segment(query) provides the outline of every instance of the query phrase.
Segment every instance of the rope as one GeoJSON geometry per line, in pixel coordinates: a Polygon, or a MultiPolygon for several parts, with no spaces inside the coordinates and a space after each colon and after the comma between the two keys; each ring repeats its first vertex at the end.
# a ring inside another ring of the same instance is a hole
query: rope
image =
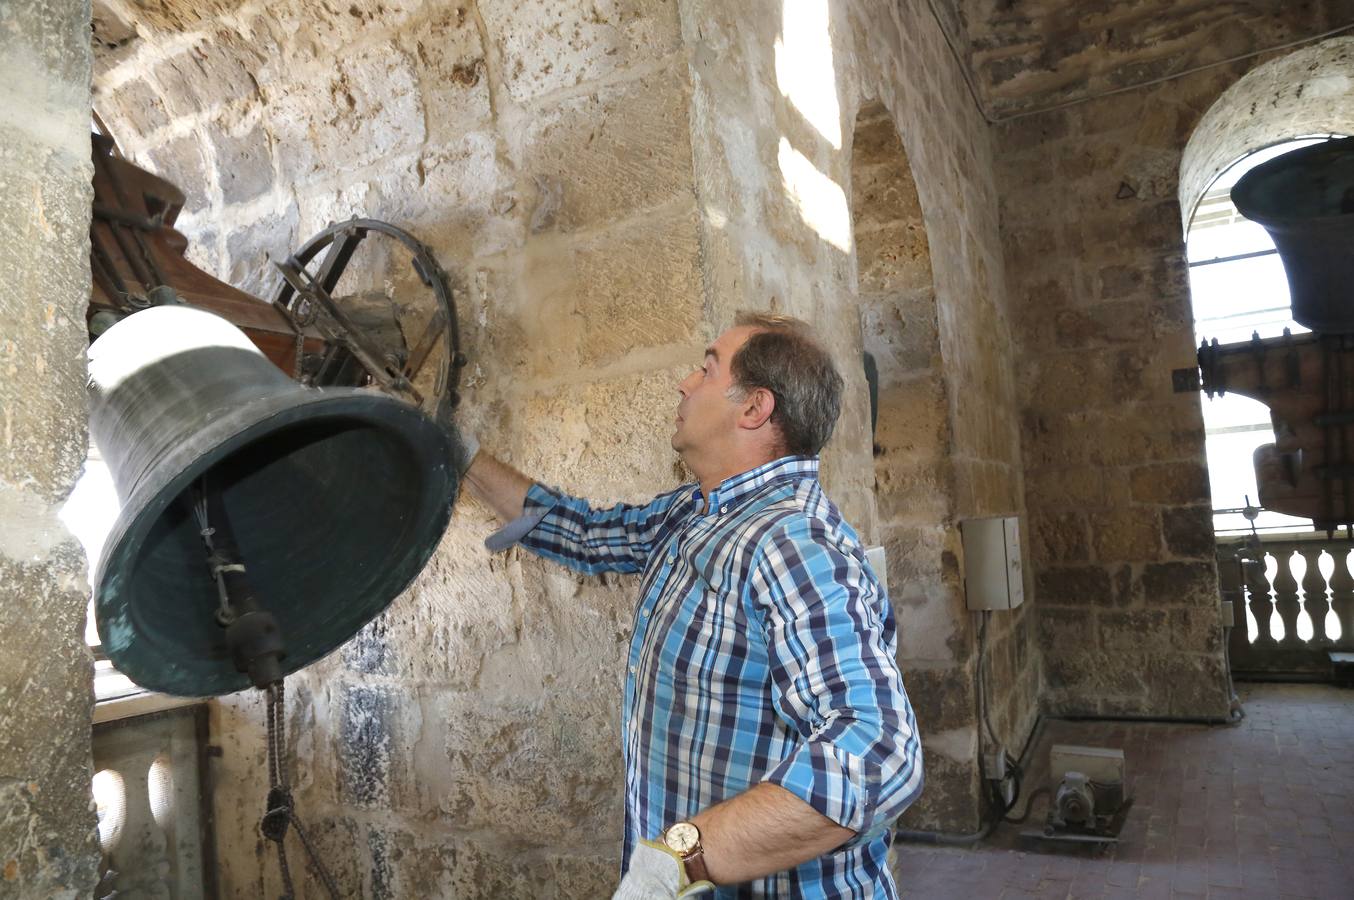
{"type": "Polygon", "coordinates": [[[284,889],[281,900],[294,900],[295,895],[285,848],[285,835],[289,826],[293,826],[306,852],[309,861],[333,900],[339,900],[340,894],[334,881],[321,862],[318,854],[296,814],[286,775],[285,760],[285,689],[282,680],[268,686],[266,719],[269,779],[270,785],[265,812],[260,828],[266,838],[275,842],[284,889]]]}

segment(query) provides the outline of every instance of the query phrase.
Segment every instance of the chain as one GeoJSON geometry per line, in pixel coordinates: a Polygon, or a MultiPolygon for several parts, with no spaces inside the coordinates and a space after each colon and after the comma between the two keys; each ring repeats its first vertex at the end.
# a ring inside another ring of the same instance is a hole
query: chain
{"type": "Polygon", "coordinates": [[[286,773],[285,714],[285,688],[281,680],[266,687],[267,697],[266,723],[269,781],[270,787],[261,829],[264,836],[276,843],[279,863],[284,889],[282,900],[294,900],[295,895],[285,849],[284,839],[289,826],[294,826],[312,865],[332,899],[339,900],[340,894],[332,878],[322,864],[316,851],[295,813],[286,773]]]}

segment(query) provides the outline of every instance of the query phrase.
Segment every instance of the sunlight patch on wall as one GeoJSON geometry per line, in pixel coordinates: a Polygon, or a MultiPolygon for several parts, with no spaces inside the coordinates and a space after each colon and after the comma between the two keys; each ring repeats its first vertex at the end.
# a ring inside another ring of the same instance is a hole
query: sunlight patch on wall
{"type": "Polygon", "coordinates": [[[841,115],[838,99],[829,26],[829,8],[827,0],[784,0],[782,34],[774,43],[775,67],[777,82],[782,94],[836,150],[842,147],[841,115]]]}
{"type": "Polygon", "coordinates": [[[792,147],[787,139],[782,137],[779,144],[778,161],[785,188],[796,204],[803,220],[825,240],[845,253],[851,253],[852,235],[849,208],[845,193],[841,186],[824,174],[806,157],[792,147]]]}

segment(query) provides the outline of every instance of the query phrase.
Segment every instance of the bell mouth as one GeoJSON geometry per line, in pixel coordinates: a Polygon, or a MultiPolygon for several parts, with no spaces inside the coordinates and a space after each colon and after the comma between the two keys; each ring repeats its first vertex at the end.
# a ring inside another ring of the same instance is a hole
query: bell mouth
{"type": "Polygon", "coordinates": [[[260,606],[275,615],[286,646],[283,673],[293,672],[332,652],[390,604],[422,570],[447,526],[458,487],[450,434],[412,407],[379,393],[351,389],[319,390],[298,387],[239,407],[210,422],[161,458],[137,480],[109,537],[96,577],[96,618],[104,648],[120,671],[145,688],[181,696],[216,696],[250,687],[247,674],[236,672],[215,614],[219,603],[198,524],[184,495],[205,474],[221,497],[260,606]]]}

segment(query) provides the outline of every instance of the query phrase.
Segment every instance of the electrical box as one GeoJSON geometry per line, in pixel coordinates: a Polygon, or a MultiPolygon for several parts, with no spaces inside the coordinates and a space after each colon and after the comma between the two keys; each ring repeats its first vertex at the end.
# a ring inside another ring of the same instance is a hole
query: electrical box
{"type": "Polygon", "coordinates": [[[1023,570],[1021,558],[1018,517],[998,517],[966,520],[960,524],[965,564],[965,588],[967,608],[971,610],[1012,610],[1023,602],[1023,570]]]}

